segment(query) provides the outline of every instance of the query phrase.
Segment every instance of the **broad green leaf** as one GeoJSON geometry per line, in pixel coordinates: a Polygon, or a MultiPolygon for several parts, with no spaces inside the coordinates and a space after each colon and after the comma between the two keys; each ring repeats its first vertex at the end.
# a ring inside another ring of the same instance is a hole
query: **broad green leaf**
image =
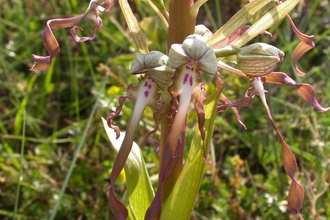
{"type": "MultiPolygon", "coordinates": [[[[163,205],[161,219],[167,220],[170,219],[189,219],[194,206],[195,200],[200,187],[201,182],[204,172],[205,163],[203,157],[202,142],[198,126],[195,127],[194,135],[184,167],[171,194],[170,195],[163,205]]],[[[204,127],[206,136],[205,141],[206,152],[210,144],[213,133],[213,129],[217,103],[221,90],[219,90],[214,92],[209,96],[205,102],[205,122],[204,127]]]]}
{"type": "MultiPolygon", "coordinates": [[[[146,211],[149,206],[150,206],[151,202],[154,197],[154,193],[144,161],[142,154],[138,145],[134,141],[133,143],[132,149],[127,159],[124,169],[126,177],[126,191],[125,195],[123,199],[125,203],[126,207],[129,211],[129,219],[143,219],[146,211]]],[[[116,134],[112,129],[108,127],[107,122],[103,117],[102,121],[108,137],[115,151],[118,152],[121,146],[123,140],[125,136],[125,134],[121,132],[120,137],[116,140],[116,134]]]]}

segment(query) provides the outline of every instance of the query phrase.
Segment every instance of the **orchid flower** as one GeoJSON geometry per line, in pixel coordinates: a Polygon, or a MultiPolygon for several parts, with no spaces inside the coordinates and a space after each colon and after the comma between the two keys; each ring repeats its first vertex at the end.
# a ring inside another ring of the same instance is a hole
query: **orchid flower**
{"type": "MultiPolygon", "coordinates": [[[[114,162],[112,171],[110,174],[110,185],[108,195],[111,209],[116,219],[126,219],[128,215],[128,212],[124,204],[116,198],[114,188],[115,182],[126,162],[128,156],[131,151],[134,139],[134,134],[136,133],[139,123],[141,117],[145,108],[148,106],[156,110],[156,114],[160,112],[161,103],[157,102],[160,98],[159,89],[168,87],[171,82],[170,80],[173,75],[173,70],[165,68],[156,69],[164,65],[168,62],[168,57],[160,52],[154,51],[147,54],[138,54],[133,61],[130,73],[141,73],[141,71],[147,71],[137,85],[129,85],[125,95],[119,98],[119,105],[115,112],[111,113],[107,120],[109,127],[114,129],[118,139],[120,134],[117,126],[112,125],[112,118],[118,116],[126,99],[132,99],[135,103],[134,110],[128,125],[125,137],[123,140],[117,156],[114,162]],[[157,71],[161,71],[165,77],[151,77],[154,76],[158,76],[157,71]]],[[[155,119],[155,128],[148,136],[158,129],[157,122],[155,119]]],[[[158,143],[151,138],[146,138],[152,144],[158,143]]]]}
{"type": "MultiPolygon", "coordinates": [[[[283,84],[293,86],[296,90],[299,96],[305,101],[311,105],[317,110],[321,112],[329,111],[330,107],[326,108],[322,107],[315,98],[315,93],[314,89],[310,84],[298,83],[284,73],[280,72],[273,72],[279,62],[283,59],[284,53],[275,47],[273,46],[262,43],[257,43],[240,49],[242,50],[237,54],[237,65],[239,69],[233,68],[220,61],[219,66],[237,74],[249,78],[250,87],[247,91],[244,98],[232,103],[230,102],[222,102],[223,104],[217,107],[217,111],[221,112],[229,107],[234,108],[238,107],[240,108],[249,106],[255,96],[259,96],[268,118],[282,146],[282,161],[286,172],[291,179],[291,183],[288,196],[288,208],[290,212],[298,215],[301,220],[302,218],[299,212],[302,206],[304,195],[304,189],[296,179],[294,174],[297,169],[297,165],[296,160],[289,147],[285,141],[282,135],[276,126],[271,114],[271,112],[267,104],[265,92],[263,85],[264,83],[275,84],[283,84]]],[[[304,75],[299,69],[299,75],[304,75]]],[[[297,46],[302,47],[303,43],[297,46]]],[[[301,52],[299,56],[294,59],[300,58],[301,52]]],[[[239,123],[242,123],[239,118],[238,119],[239,123]]],[[[297,56],[297,52],[293,54],[297,56]]]]}

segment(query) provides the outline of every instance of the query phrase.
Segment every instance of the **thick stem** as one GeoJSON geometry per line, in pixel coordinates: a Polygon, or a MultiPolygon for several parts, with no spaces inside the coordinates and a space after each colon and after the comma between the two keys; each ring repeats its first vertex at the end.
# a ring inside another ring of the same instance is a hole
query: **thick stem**
{"type": "MultiPolygon", "coordinates": [[[[182,43],[187,36],[194,33],[195,23],[195,18],[190,16],[190,10],[195,0],[169,0],[169,24],[167,41],[168,51],[173,43],[182,43]]],[[[173,109],[171,108],[170,104],[165,106],[164,113],[162,116],[161,123],[160,151],[159,158],[163,158],[164,148],[171,126],[172,122],[172,117],[174,117],[173,109]]],[[[181,172],[183,160],[181,156],[176,166],[172,170],[170,174],[164,181],[162,185],[162,198],[166,199],[172,190],[181,172]]],[[[163,164],[160,160],[160,165],[163,164]]],[[[170,163],[170,167],[172,167],[170,163]]]]}
{"type": "Polygon", "coordinates": [[[194,33],[196,18],[191,16],[190,14],[190,10],[194,2],[194,0],[169,0],[169,18],[168,39],[167,37],[168,45],[168,50],[172,44],[177,43],[182,43],[185,38],[189,35],[194,33]]]}

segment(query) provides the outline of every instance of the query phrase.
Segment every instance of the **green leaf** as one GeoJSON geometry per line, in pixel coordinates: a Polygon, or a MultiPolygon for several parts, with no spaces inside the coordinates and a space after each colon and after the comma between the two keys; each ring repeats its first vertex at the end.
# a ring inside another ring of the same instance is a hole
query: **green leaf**
{"type": "MultiPolygon", "coordinates": [[[[257,0],[250,3],[245,6],[240,10],[225,24],[217,31],[207,40],[207,44],[211,46],[215,45],[218,42],[224,39],[234,32],[235,31],[243,26],[257,13],[265,6],[272,1],[270,0],[257,0]]],[[[262,32],[258,32],[257,34],[261,33],[262,32]]]]}
{"type": "Polygon", "coordinates": [[[245,44],[261,33],[265,30],[266,30],[281,20],[287,15],[288,15],[293,8],[298,4],[300,0],[288,0],[284,2],[283,2],[275,7],[267,13],[257,21],[240,37],[233,42],[232,41],[232,45],[239,47],[243,46],[245,44]]]}
{"type": "MultiPolygon", "coordinates": [[[[203,151],[201,142],[202,142],[198,126],[195,127],[194,136],[190,148],[189,153],[181,173],[172,192],[166,201],[163,203],[161,219],[167,220],[168,219],[189,219],[194,206],[197,194],[199,190],[202,179],[204,172],[205,163],[203,157],[203,151]]],[[[217,103],[221,90],[218,90],[214,92],[206,99],[204,109],[205,107],[205,122],[204,127],[206,136],[205,141],[206,152],[208,152],[208,148],[210,144],[213,133],[213,129],[217,103]]]]}
{"type": "Polygon", "coordinates": [[[145,36],[141,29],[137,20],[127,0],[119,0],[119,4],[123,13],[130,32],[131,36],[133,39],[139,52],[144,54],[148,53],[148,47],[146,41],[145,36]]]}
{"type": "MultiPolygon", "coordinates": [[[[123,200],[126,206],[129,211],[129,219],[143,219],[146,211],[154,197],[154,193],[147,170],[145,166],[144,160],[142,154],[138,145],[134,141],[133,143],[132,149],[127,159],[124,169],[126,177],[126,192],[123,200]]],[[[109,128],[106,120],[102,117],[102,121],[108,137],[115,151],[118,152],[124,139],[125,134],[121,132],[120,137],[116,140],[116,134],[113,129],[109,128]]]]}

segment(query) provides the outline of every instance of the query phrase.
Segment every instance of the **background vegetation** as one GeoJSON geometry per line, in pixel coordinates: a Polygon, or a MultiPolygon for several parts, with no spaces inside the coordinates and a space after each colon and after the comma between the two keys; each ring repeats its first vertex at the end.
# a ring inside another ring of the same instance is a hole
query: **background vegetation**
{"type": "MultiPolygon", "coordinates": [[[[12,219],[14,215],[20,219],[44,219],[49,218],[75,154],[79,154],[76,164],[57,211],[56,219],[111,219],[107,197],[108,177],[114,156],[102,126],[100,118],[105,117],[116,108],[118,97],[124,93],[126,85],[137,81],[136,77],[127,74],[135,52],[134,44],[128,33],[118,6],[114,6],[109,14],[102,14],[103,23],[95,41],[79,44],[73,41],[68,30],[54,30],[62,50],[49,70],[37,73],[29,70],[32,64],[31,54],[46,54],[40,36],[47,20],[55,17],[76,15],[83,12],[89,1],[27,0],[0,0],[0,34],[1,38],[0,57],[0,219],[12,219]]],[[[268,123],[260,102],[256,99],[250,107],[239,110],[248,130],[240,128],[231,110],[224,112],[217,117],[212,151],[213,163],[207,169],[196,204],[192,219],[284,219],[294,218],[286,212],[286,194],[289,183],[281,164],[281,148],[268,123]]],[[[330,145],[330,113],[317,113],[300,99],[292,88],[281,86],[268,86],[268,100],[276,123],[296,156],[299,167],[299,180],[305,186],[306,192],[302,214],[307,219],[330,219],[330,190],[327,190],[330,180],[330,163],[329,159],[330,145]]],[[[306,54],[300,61],[300,68],[307,72],[306,77],[299,78],[294,75],[291,65],[291,55],[297,42],[286,20],[269,30],[274,37],[261,36],[258,41],[271,43],[285,52],[286,56],[278,69],[289,74],[296,80],[312,84],[316,90],[320,103],[326,106],[330,106],[330,60],[330,13],[328,0],[304,1],[291,14],[302,32],[315,36],[316,48],[306,54]]],[[[148,38],[151,50],[166,51],[165,32],[161,22],[143,1],[134,1],[132,6],[148,38]]],[[[214,30],[220,26],[247,1],[210,0],[200,13],[199,21],[214,30]]],[[[136,142],[142,147],[151,175],[157,174],[157,160],[154,149],[146,145],[145,137],[152,125],[152,112],[147,112],[136,137],[136,142]]],[[[222,71],[225,93],[232,101],[242,97],[248,85],[246,81],[226,72],[222,71]]],[[[120,117],[115,122],[124,130],[131,112],[132,103],[127,102],[120,117]]],[[[90,22],[87,18],[81,25],[85,29],[84,34],[91,34],[90,22]]],[[[193,111],[190,116],[191,128],[196,121],[193,111]]],[[[188,131],[188,140],[191,135],[188,131]]]]}

